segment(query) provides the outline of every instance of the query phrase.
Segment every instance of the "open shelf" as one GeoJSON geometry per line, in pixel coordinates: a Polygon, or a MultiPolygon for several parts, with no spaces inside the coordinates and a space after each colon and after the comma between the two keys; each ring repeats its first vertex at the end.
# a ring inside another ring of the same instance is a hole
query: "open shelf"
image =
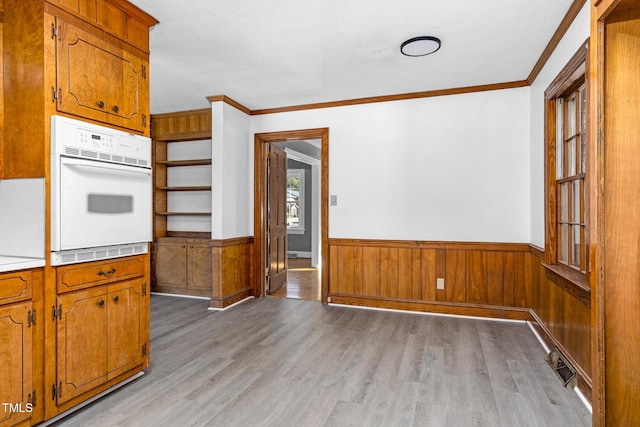
{"type": "Polygon", "coordinates": [[[190,166],[211,165],[213,161],[209,158],[207,159],[200,159],[178,160],[156,160],[156,164],[167,165],[165,166],[171,167],[190,166]]]}
{"type": "Polygon", "coordinates": [[[156,215],[169,216],[210,216],[212,212],[156,212],[156,215]]]}
{"type": "Polygon", "coordinates": [[[170,186],[172,187],[166,186],[162,186],[164,187],[156,187],[157,190],[172,191],[211,191],[212,187],[210,186],[170,186]]]}

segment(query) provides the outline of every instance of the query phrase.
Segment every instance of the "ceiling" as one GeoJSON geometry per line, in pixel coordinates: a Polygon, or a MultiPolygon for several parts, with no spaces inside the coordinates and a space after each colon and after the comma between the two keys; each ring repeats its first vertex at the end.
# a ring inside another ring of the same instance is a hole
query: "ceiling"
{"type": "Polygon", "coordinates": [[[392,1],[348,0],[129,0],[161,22],[150,31],[151,112],[155,114],[208,107],[207,96],[225,95],[253,110],[463,87],[526,80],[574,0],[396,0],[392,1]],[[422,35],[436,36],[442,40],[442,47],[434,54],[423,57],[405,57],[398,51],[403,40],[422,35]]]}

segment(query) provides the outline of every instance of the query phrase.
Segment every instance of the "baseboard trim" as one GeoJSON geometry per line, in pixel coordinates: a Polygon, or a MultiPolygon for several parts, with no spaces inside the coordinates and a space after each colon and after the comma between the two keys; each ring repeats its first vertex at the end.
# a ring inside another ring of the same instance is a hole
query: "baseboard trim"
{"type": "Polygon", "coordinates": [[[197,299],[204,300],[210,300],[210,298],[208,297],[190,295],[182,294],[165,293],[161,292],[152,292],[149,294],[153,295],[183,298],[197,299]]]}
{"type": "Polygon", "coordinates": [[[556,347],[575,369],[577,374],[577,385],[576,387],[579,391],[582,398],[589,403],[588,407],[590,407],[592,392],[592,381],[589,375],[584,370],[580,364],[575,360],[571,354],[555,337],[536,313],[532,310],[530,310],[531,322],[530,320],[529,325],[543,345],[546,351],[550,351],[551,348],[556,347]]]}
{"type": "Polygon", "coordinates": [[[406,311],[415,312],[421,312],[435,314],[451,315],[495,319],[501,319],[523,321],[531,320],[529,309],[513,307],[508,307],[457,303],[393,300],[369,297],[359,297],[330,294],[328,303],[335,304],[406,311]]]}
{"type": "Polygon", "coordinates": [[[223,297],[212,297],[211,299],[210,308],[215,309],[223,309],[228,307],[240,301],[248,298],[252,296],[252,288],[246,287],[238,291],[223,297]]]}
{"type": "Polygon", "coordinates": [[[329,303],[329,306],[349,308],[354,309],[378,311],[392,312],[431,316],[436,316],[454,318],[500,322],[511,323],[529,323],[525,320],[523,320],[500,318],[495,318],[475,316],[440,313],[433,312],[398,309],[394,309],[384,308],[345,304],[329,303]]]}
{"type": "Polygon", "coordinates": [[[224,311],[247,301],[254,298],[253,296],[249,296],[232,304],[221,308],[215,307],[208,307],[208,310],[213,311],[224,311]]]}

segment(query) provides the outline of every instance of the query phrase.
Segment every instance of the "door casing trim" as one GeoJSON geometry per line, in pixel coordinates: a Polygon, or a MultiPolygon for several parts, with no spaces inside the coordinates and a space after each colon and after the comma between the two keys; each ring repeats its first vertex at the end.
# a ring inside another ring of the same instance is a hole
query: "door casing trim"
{"type": "Polygon", "coordinates": [[[265,218],[267,202],[266,197],[266,165],[268,144],[276,142],[283,142],[310,139],[321,139],[321,145],[321,276],[321,302],[326,304],[328,300],[329,288],[329,263],[328,214],[329,199],[328,190],[328,172],[329,128],[310,129],[263,133],[254,134],[254,254],[253,261],[254,273],[253,294],[257,297],[265,296],[266,248],[266,222],[265,218]]]}

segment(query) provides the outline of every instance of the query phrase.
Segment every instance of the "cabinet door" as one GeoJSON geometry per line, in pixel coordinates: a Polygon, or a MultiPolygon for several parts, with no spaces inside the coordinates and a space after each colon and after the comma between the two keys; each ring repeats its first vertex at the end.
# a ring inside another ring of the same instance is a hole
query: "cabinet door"
{"type": "Polygon", "coordinates": [[[159,287],[176,287],[187,288],[187,274],[186,276],[187,255],[186,242],[159,242],[156,244],[155,263],[156,282],[159,287]]]}
{"type": "Polygon", "coordinates": [[[212,289],[212,252],[209,244],[188,243],[188,288],[210,290],[212,289]]]}
{"type": "Polygon", "coordinates": [[[58,309],[62,308],[58,317],[57,334],[57,368],[58,392],[57,403],[61,404],[107,381],[107,317],[108,303],[106,286],[100,286],[95,288],[69,293],[58,297],[58,309]]]}
{"type": "Polygon", "coordinates": [[[58,111],[113,124],[118,126],[143,132],[147,129],[148,97],[147,62],[100,38],[57,17],[58,32],[57,47],[57,71],[58,93],[57,107],[58,111]]]}
{"type": "Polygon", "coordinates": [[[147,67],[144,61],[123,51],[119,55],[109,54],[106,71],[107,91],[107,104],[108,121],[115,125],[143,131],[146,127],[146,119],[143,115],[145,111],[139,101],[148,95],[148,84],[146,80],[147,72],[147,67]]]}
{"type": "Polygon", "coordinates": [[[32,379],[32,334],[28,319],[28,315],[31,308],[31,302],[0,307],[0,403],[14,405],[10,407],[4,407],[0,412],[0,426],[11,426],[32,416],[27,410],[27,403],[33,390],[32,379]]]}
{"type": "Polygon", "coordinates": [[[105,71],[109,58],[107,52],[99,46],[104,43],[98,38],[58,18],[56,21],[58,26],[57,53],[57,77],[58,89],[57,110],[67,113],[101,121],[106,121],[107,97],[107,84],[105,71]]]}
{"type": "Polygon", "coordinates": [[[141,364],[143,360],[143,351],[142,347],[144,343],[143,332],[143,302],[145,298],[142,294],[143,279],[136,279],[108,286],[108,346],[107,367],[109,379],[113,378],[141,364]]]}

